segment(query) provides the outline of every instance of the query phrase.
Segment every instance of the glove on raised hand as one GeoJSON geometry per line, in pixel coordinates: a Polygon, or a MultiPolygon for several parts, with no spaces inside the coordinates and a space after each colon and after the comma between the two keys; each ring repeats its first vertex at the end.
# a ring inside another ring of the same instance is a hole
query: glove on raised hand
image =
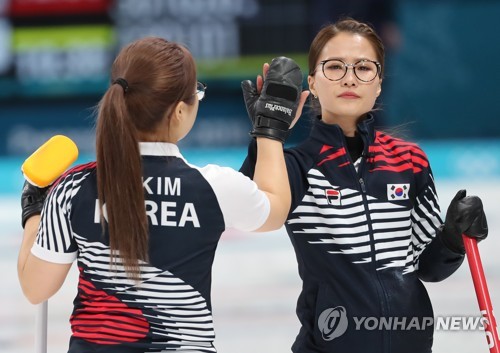
{"type": "Polygon", "coordinates": [[[22,226],[24,230],[26,222],[31,216],[37,215],[41,213],[45,199],[50,188],[50,186],[44,188],[40,188],[31,184],[26,180],[23,187],[21,198],[22,216],[22,226]]]}
{"type": "Polygon", "coordinates": [[[269,69],[265,78],[262,90],[260,96],[258,93],[254,83],[249,80],[243,81],[241,85],[247,111],[253,126],[250,135],[254,137],[266,137],[284,142],[288,136],[290,126],[295,117],[297,111],[302,90],[302,81],[303,77],[300,68],[292,59],[285,57],[277,57],[272,60],[269,69]]]}
{"type": "Polygon", "coordinates": [[[448,208],[444,225],[442,229],[441,236],[444,244],[451,250],[455,252],[464,254],[465,250],[462,237],[463,234],[476,239],[478,242],[486,238],[488,234],[488,226],[481,199],[476,196],[466,196],[466,190],[459,190],[451,202],[448,208]]]}

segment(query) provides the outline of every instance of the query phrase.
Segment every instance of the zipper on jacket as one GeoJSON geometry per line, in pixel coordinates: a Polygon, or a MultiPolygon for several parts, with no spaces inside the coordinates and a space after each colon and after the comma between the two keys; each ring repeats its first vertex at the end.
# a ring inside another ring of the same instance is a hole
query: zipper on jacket
{"type": "Polygon", "coordinates": [[[366,189],[363,178],[360,178],[359,181],[361,188],[363,194],[366,194],[366,189]]]}
{"type": "MultiPolygon", "coordinates": [[[[375,247],[375,240],[373,227],[368,204],[367,191],[365,182],[363,177],[363,173],[366,163],[366,157],[363,153],[361,162],[358,169],[357,174],[353,164],[352,167],[356,175],[359,179],[358,180],[360,186],[364,208],[366,211],[366,218],[369,231],[372,266],[377,278],[377,282],[374,286],[377,288],[378,294],[381,300],[381,313],[383,317],[388,316],[388,302],[387,295],[379,275],[379,271],[377,269],[377,265],[375,247]]],[[[390,331],[382,331],[383,339],[383,352],[390,352],[390,331]]],[[[363,137],[363,142],[369,146],[369,142],[363,137]]]]}

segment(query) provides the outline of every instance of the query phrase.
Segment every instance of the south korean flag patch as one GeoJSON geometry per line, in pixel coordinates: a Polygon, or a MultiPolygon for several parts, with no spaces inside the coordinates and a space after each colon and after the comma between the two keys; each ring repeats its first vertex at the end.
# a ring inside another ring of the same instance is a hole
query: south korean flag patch
{"type": "Polygon", "coordinates": [[[408,184],[387,184],[387,194],[388,200],[392,201],[405,200],[409,199],[409,193],[410,185],[408,184]]]}

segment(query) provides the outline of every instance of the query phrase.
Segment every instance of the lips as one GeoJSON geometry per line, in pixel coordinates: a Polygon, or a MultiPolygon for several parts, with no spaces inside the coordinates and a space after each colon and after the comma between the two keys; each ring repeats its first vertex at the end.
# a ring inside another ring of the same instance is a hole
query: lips
{"type": "Polygon", "coordinates": [[[345,92],[341,94],[338,97],[350,99],[354,99],[359,98],[361,97],[353,92],[345,92]]]}

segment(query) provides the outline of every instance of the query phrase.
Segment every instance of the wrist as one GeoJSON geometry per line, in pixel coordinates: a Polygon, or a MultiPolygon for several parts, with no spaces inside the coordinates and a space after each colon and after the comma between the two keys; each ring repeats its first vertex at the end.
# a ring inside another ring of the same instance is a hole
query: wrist
{"type": "Polygon", "coordinates": [[[464,255],[465,251],[462,236],[461,234],[456,234],[446,229],[446,228],[443,224],[439,229],[438,235],[441,239],[442,242],[447,248],[455,253],[464,255]]]}
{"type": "Polygon", "coordinates": [[[266,147],[277,148],[275,147],[271,147],[274,146],[279,146],[280,150],[283,148],[283,143],[284,142],[279,139],[272,136],[268,136],[256,135],[258,136],[254,136],[258,147],[266,147]]]}
{"type": "Polygon", "coordinates": [[[261,137],[266,139],[275,140],[281,142],[283,145],[289,135],[289,130],[285,131],[270,128],[256,127],[250,133],[251,136],[255,138],[261,137]]]}
{"type": "Polygon", "coordinates": [[[41,214],[41,208],[40,210],[36,209],[37,210],[33,209],[34,210],[25,211],[23,212],[22,217],[22,225],[23,229],[26,228],[29,221],[34,218],[39,219],[41,214]]]}

